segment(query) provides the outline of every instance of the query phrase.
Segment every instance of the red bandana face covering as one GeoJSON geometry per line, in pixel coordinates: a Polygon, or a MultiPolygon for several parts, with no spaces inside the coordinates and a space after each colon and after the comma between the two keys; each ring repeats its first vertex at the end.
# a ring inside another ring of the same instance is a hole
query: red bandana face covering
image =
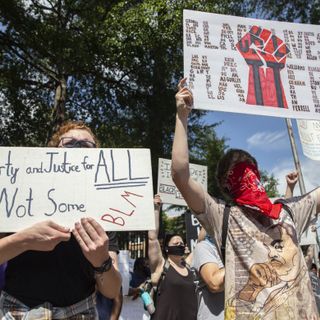
{"type": "Polygon", "coordinates": [[[247,207],[255,209],[259,211],[263,214],[273,219],[278,219],[282,206],[281,204],[272,204],[268,197],[266,192],[263,186],[260,181],[260,175],[255,165],[251,164],[247,162],[240,162],[233,167],[229,172],[226,183],[226,187],[235,202],[239,205],[247,206],[247,207]]]}

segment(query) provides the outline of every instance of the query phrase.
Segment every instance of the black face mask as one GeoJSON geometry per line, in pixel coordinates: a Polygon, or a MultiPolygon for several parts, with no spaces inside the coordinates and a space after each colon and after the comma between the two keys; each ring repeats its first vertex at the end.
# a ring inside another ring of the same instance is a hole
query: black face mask
{"type": "Polygon", "coordinates": [[[185,252],[185,247],[184,245],[180,245],[178,246],[168,246],[166,251],[168,255],[172,255],[183,256],[185,252]]]}

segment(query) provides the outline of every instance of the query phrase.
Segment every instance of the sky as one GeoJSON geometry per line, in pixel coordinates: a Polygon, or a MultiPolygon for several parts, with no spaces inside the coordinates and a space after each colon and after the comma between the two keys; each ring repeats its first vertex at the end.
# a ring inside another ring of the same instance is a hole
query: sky
{"type": "MultiPolygon", "coordinates": [[[[285,192],[286,183],[285,180],[285,175],[295,169],[293,156],[292,152],[287,128],[285,118],[266,116],[250,115],[237,113],[213,111],[209,111],[206,117],[206,122],[210,124],[223,121],[221,125],[217,126],[216,130],[218,137],[224,137],[228,138],[227,145],[231,148],[238,148],[246,150],[255,157],[258,162],[260,169],[266,170],[269,174],[273,174],[279,183],[278,190],[282,196],[285,192]]],[[[301,165],[306,191],[310,191],[319,185],[320,179],[319,162],[310,159],[304,156],[297,129],[296,120],[292,119],[293,132],[297,149],[298,155],[301,165]]],[[[300,190],[298,184],[293,195],[300,195],[300,190]]]]}

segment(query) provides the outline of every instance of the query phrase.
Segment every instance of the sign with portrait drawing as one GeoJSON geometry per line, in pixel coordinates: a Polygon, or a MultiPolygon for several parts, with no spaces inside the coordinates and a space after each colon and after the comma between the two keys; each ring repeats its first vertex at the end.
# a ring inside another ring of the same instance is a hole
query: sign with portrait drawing
{"type": "Polygon", "coordinates": [[[320,120],[320,114],[320,26],[314,25],[271,21],[184,10],[183,22],[184,58],[184,75],[187,79],[188,85],[194,96],[194,107],[200,109],[273,116],[280,117],[320,120]]]}
{"type": "Polygon", "coordinates": [[[154,221],[153,194],[150,151],[146,149],[131,149],[43,148],[0,147],[0,232],[13,232],[29,226],[37,222],[49,219],[64,226],[71,227],[83,217],[90,216],[96,219],[106,231],[119,230],[144,230],[155,229],[154,221]]]}
{"type": "MultiPolygon", "coordinates": [[[[181,194],[175,185],[172,179],[171,174],[171,160],[167,159],[159,158],[158,171],[158,194],[160,194],[163,203],[171,204],[183,206],[187,206],[187,205],[181,194]]],[[[205,191],[207,189],[207,167],[205,166],[194,164],[190,164],[189,167],[191,177],[196,181],[201,184],[205,191]]]]}

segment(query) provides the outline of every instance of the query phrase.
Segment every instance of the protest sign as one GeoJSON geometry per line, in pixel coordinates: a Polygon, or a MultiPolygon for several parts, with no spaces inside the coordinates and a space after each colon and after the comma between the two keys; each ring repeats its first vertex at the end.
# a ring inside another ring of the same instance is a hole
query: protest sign
{"type": "MultiPolygon", "coordinates": [[[[160,194],[163,203],[172,204],[183,206],[187,205],[181,194],[177,188],[172,180],[171,173],[171,160],[159,158],[158,171],[158,194],[160,194]]],[[[202,185],[205,190],[207,190],[207,167],[205,166],[194,164],[190,164],[189,167],[191,177],[196,181],[202,185]]]]}
{"type": "Polygon", "coordinates": [[[320,121],[312,120],[297,120],[297,124],[300,140],[302,147],[303,152],[305,156],[313,160],[320,160],[320,121]]]}
{"type": "Polygon", "coordinates": [[[194,96],[194,107],[200,109],[273,116],[290,118],[313,119],[320,119],[319,85],[320,75],[320,26],[262,20],[184,10],[183,22],[184,48],[184,76],[188,78],[188,84],[194,96]]]}
{"type": "Polygon", "coordinates": [[[187,244],[191,252],[193,251],[195,246],[197,242],[198,236],[200,232],[201,226],[198,220],[195,216],[194,214],[189,211],[188,210],[185,214],[186,234],[186,236],[187,244]]]}
{"type": "Polygon", "coordinates": [[[73,227],[75,222],[82,217],[90,216],[96,219],[106,231],[117,230],[147,230],[154,229],[153,196],[150,151],[146,149],[100,149],[78,148],[73,149],[61,148],[34,148],[0,147],[0,232],[14,232],[40,221],[50,219],[64,226],[73,227]]]}

